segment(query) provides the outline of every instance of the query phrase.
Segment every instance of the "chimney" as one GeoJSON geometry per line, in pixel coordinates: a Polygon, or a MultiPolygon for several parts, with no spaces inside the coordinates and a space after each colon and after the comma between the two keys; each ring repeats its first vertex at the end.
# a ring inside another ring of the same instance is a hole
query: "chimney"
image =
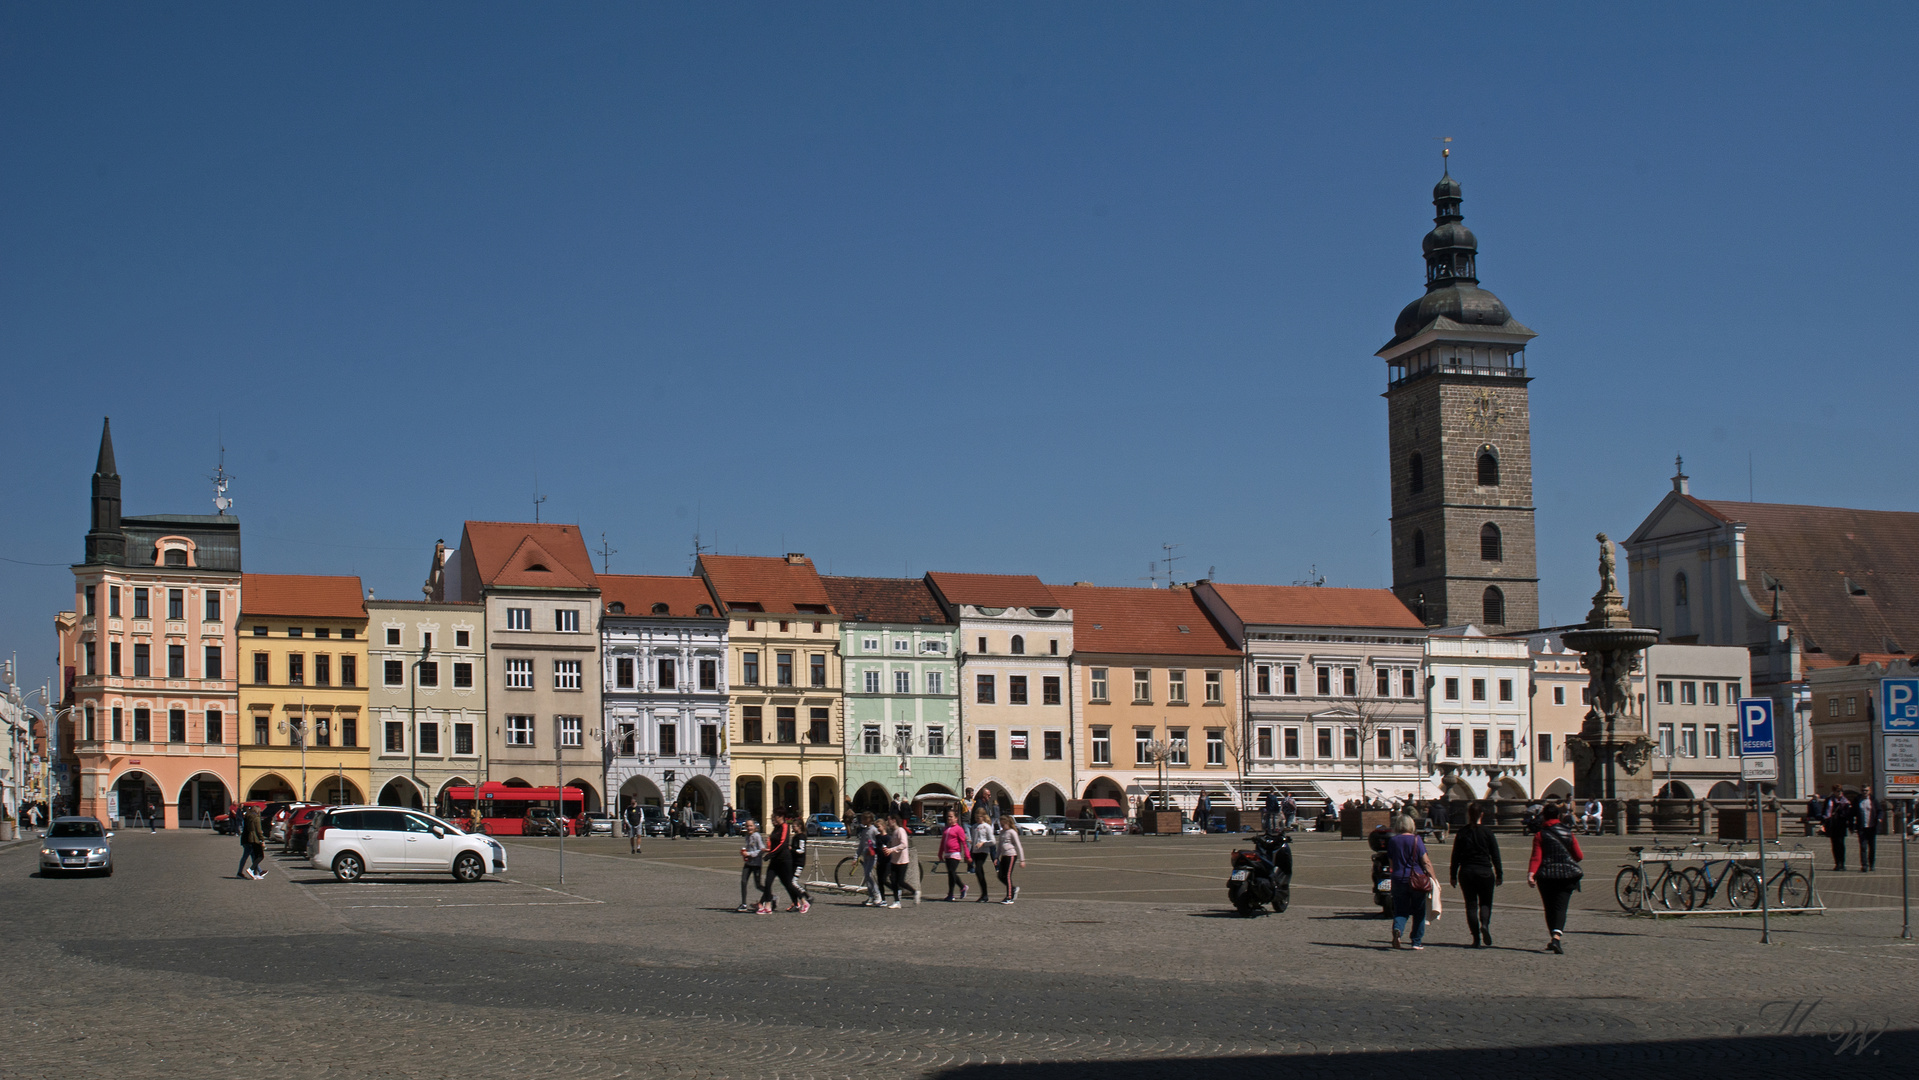
{"type": "Polygon", "coordinates": [[[791,565],[802,565],[808,560],[804,553],[788,552],[785,556],[787,563],[791,565]]]}

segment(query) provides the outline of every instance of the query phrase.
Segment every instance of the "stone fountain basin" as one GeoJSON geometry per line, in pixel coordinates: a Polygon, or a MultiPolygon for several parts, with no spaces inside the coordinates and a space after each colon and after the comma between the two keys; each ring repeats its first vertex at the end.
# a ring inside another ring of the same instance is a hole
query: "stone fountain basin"
{"type": "Polygon", "coordinates": [[[1660,636],[1660,630],[1631,627],[1610,627],[1569,630],[1562,633],[1562,640],[1568,648],[1585,653],[1624,650],[1642,650],[1656,643],[1660,636]]]}

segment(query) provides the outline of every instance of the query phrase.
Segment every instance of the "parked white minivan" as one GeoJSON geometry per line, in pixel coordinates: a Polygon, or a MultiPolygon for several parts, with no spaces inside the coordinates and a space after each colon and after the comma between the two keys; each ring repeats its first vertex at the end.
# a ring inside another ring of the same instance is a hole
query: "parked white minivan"
{"type": "Polygon", "coordinates": [[[352,882],[369,873],[450,873],[458,882],[476,882],[489,873],[505,873],[507,865],[504,847],[485,834],[468,834],[448,822],[419,811],[385,806],[331,806],[314,826],[316,833],[310,843],[310,864],[314,869],[329,870],[341,881],[352,882]]]}

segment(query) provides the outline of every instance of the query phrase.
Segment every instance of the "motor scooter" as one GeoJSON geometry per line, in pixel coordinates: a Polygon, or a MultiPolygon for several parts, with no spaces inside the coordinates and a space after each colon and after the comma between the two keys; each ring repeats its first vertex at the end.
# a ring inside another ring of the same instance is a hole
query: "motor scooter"
{"type": "Polygon", "coordinates": [[[1387,852],[1387,843],[1392,831],[1386,826],[1382,825],[1375,828],[1368,836],[1368,842],[1372,851],[1370,877],[1373,900],[1385,917],[1393,916],[1393,906],[1390,856],[1387,852]]]}
{"type": "Polygon", "coordinates": [[[1290,901],[1290,883],[1293,867],[1290,839],[1284,831],[1253,836],[1253,850],[1235,849],[1231,854],[1231,871],[1227,895],[1240,915],[1249,916],[1259,913],[1269,903],[1275,912],[1284,913],[1290,901]]]}

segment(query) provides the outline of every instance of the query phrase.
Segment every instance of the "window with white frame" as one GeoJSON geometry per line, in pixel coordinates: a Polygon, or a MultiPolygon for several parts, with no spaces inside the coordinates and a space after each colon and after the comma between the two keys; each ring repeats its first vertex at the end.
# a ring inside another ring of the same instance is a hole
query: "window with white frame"
{"type": "Polygon", "coordinates": [[[1691,705],[1697,705],[1697,683],[1690,681],[1683,681],[1679,683],[1680,704],[1691,705]]]}
{"type": "Polygon", "coordinates": [[[559,724],[559,740],[561,748],[578,748],[582,746],[583,740],[583,718],[578,716],[562,716],[558,718],[559,724]]]}
{"type": "Polygon", "coordinates": [[[506,686],[510,689],[533,689],[533,662],[529,659],[507,659],[506,664],[506,686]]]}
{"type": "Polygon", "coordinates": [[[534,717],[530,715],[507,715],[506,720],[506,745],[530,747],[534,745],[534,717]]]}
{"type": "Polygon", "coordinates": [[[1679,752],[1680,756],[1690,758],[1698,756],[1699,745],[1697,724],[1686,724],[1681,726],[1679,752]]]}
{"type": "Polygon", "coordinates": [[[1150,702],[1151,694],[1151,674],[1150,669],[1134,669],[1133,673],[1134,695],[1134,702],[1139,703],[1150,702]]]}
{"type": "Polygon", "coordinates": [[[556,660],[554,664],[554,690],[580,690],[582,686],[580,661],[556,660]]]}
{"type": "Polygon", "coordinates": [[[899,694],[910,694],[912,689],[912,676],[910,670],[899,669],[894,671],[894,693],[899,694]]]}
{"type": "MultiPolygon", "coordinates": [[[[1721,730],[1718,725],[1707,725],[1704,730],[1704,756],[1710,758],[1718,758],[1722,756],[1721,730]]],[[[1716,684],[1705,684],[1709,687],[1716,688],[1716,684]]]]}
{"type": "Polygon", "coordinates": [[[525,630],[530,631],[532,627],[531,608],[507,608],[507,630],[525,630]]]}
{"type": "Polygon", "coordinates": [[[571,633],[579,631],[579,611],[575,609],[555,609],[555,628],[557,632],[566,632],[571,633]]]}
{"type": "Polygon", "coordinates": [[[1188,765],[1187,728],[1174,728],[1170,730],[1168,763],[1174,765],[1188,765]]]}
{"type": "Polygon", "coordinates": [[[946,642],[935,640],[922,641],[921,648],[922,652],[927,653],[942,654],[946,652],[946,642]]]}
{"type": "Polygon", "coordinates": [[[864,692],[870,694],[876,694],[880,692],[881,684],[881,673],[877,670],[868,670],[863,673],[863,682],[864,692]]]}
{"type": "Polygon", "coordinates": [[[861,647],[863,652],[876,652],[880,651],[880,639],[877,637],[867,637],[862,639],[861,647]]]}
{"type": "Polygon", "coordinates": [[[1169,669],[1168,674],[1168,702],[1182,704],[1187,701],[1186,690],[1186,671],[1179,669],[1169,669]]]}
{"type": "Polygon", "coordinates": [[[1205,701],[1209,704],[1223,704],[1223,677],[1221,671],[1207,671],[1204,676],[1205,682],[1205,701]]]}
{"type": "Polygon", "coordinates": [[[1656,701],[1660,704],[1673,704],[1673,685],[1671,681],[1657,681],[1656,688],[1656,701]]]}
{"type": "Polygon", "coordinates": [[[864,753],[871,755],[877,755],[883,752],[881,741],[881,730],[878,724],[865,724],[862,729],[862,749],[864,753]]]}
{"type": "Polygon", "coordinates": [[[1206,764],[1210,766],[1223,766],[1225,762],[1225,744],[1223,731],[1219,729],[1208,729],[1206,733],[1206,764]]]}
{"type": "Polygon", "coordinates": [[[902,637],[893,639],[893,651],[897,653],[911,653],[911,642],[910,638],[902,637]]]}
{"type": "Polygon", "coordinates": [[[1111,765],[1111,732],[1109,727],[1095,727],[1091,729],[1090,752],[1090,763],[1094,765],[1111,765]]]}
{"type": "Polygon", "coordinates": [[[1154,730],[1150,728],[1141,728],[1135,730],[1135,765],[1142,767],[1153,765],[1151,750],[1151,744],[1153,740],[1154,730]]]}
{"type": "Polygon", "coordinates": [[[939,695],[943,693],[943,674],[938,671],[931,671],[926,673],[926,692],[930,695],[939,695]]]}
{"type": "Polygon", "coordinates": [[[1715,682],[1707,682],[1702,684],[1703,698],[1703,704],[1711,706],[1719,705],[1719,684],[1715,682]]]}
{"type": "Polygon", "coordinates": [[[1104,668],[1089,668],[1089,689],[1090,699],[1096,701],[1103,701],[1107,699],[1108,679],[1107,681],[1108,669],[1104,668]]]}
{"type": "Polygon", "coordinates": [[[932,756],[943,756],[945,752],[945,731],[943,725],[929,725],[927,732],[927,755],[932,756]]]}

